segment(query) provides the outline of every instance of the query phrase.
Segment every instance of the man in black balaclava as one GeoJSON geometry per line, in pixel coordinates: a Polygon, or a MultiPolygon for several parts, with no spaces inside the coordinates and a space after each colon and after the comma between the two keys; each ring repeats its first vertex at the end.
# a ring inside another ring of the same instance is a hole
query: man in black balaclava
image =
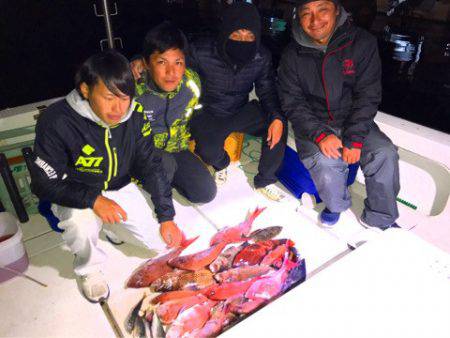
{"type": "Polygon", "coordinates": [[[275,86],[270,52],[260,44],[261,22],[257,8],[252,4],[240,2],[232,4],[224,11],[219,33],[217,39],[204,39],[193,43],[191,65],[199,73],[202,83],[202,96],[201,101],[204,107],[202,112],[193,118],[190,125],[193,138],[196,142],[196,152],[204,162],[213,166],[216,171],[215,177],[218,185],[226,183],[227,174],[226,169],[230,162],[230,158],[224,150],[224,141],[231,132],[242,132],[263,138],[261,155],[258,174],[254,178],[255,189],[271,200],[280,201],[286,196],[273,184],[277,181],[275,174],[283,159],[286,141],[286,130],[275,86]],[[254,100],[249,102],[249,94],[255,88],[259,101],[254,100]]]}
{"type": "Polygon", "coordinates": [[[382,133],[374,121],[381,98],[381,63],[378,51],[376,38],[366,31],[351,24],[347,13],[337,0],[298,0],[292,27],[293,42],[284,50],[279,69],[280,94],[283,110],[292,125],[300,158],[304,165],[309,171],[319,194],[326,207],[320,214],[319,221],[326,226],[332,226],[338,222],[341,213],[351,207],[351,197],[347,187],[348,165],[359,162],[364,175],[367,194],[360,222],[366,227],[385,229],[397,226],[398,210],[396,200],[399,189],[399,170],[397,149],[386,135],[382,133]]]}

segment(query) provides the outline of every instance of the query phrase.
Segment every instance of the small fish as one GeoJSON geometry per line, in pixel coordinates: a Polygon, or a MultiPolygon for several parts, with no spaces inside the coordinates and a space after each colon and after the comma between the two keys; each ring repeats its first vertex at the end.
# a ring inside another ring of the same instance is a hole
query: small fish
{"type": "Polygon", "coordinates": [[[133,331],[135,327],[137,318],[143,302],[144,298],[142,298],[135,306],[129,314],[126,320],[125,325],[125,330],[129,333],[131,334],[133,331]]]}
{"type": "Polygon", "coordinates": [[[150,330],[151,336],[153,338],[164,338],[165,336],[165,332],[162,324],[158,316],[155,314],[152,322],[150,330]]]}
{"type": "Polygon", "coordinates": [[[133,331],[133,337],[140,338],[145,338],[146,336],[146,325],[143,318],[141,317],[137,317],[135,327],[133,331]]]}
{"type": "Polygon", "coordinates": [[[179,314],[179,315],[170,327],[166,334],[166,338],[177,338],[185,336],[183,335],[188,335],[192,332],[203,327],[210,317],[211,308],[217,303],[209,300],[208,301],[200,304],[195,305],[184,311],[179,314]]]}
{"type": "Polygon", "coordinates": [[[268,247],[262,244],[264,242],[257,242],[259,243],[252,244],[248,246],[239,252],[236,256],[233,262],[233,267],[236,267],[248,265],[255,265],[259,264],[267,253],[269,249],[268,247]]]}
{"type": "Polygon", "coordinates": [[[261,229],[258,229],[254,231],[247,236],[247,238],[251,239],[254,241],[262,241],[271,239],[275,237],[279,234],[280,234],[283,228],[284,227],[278,226],[272,226],[270,227],[265,228],[261,229]]]}
{"type": "Polygon", "coordinates": [[[263,259],[260,264],[269,266],[273,264],[278,260],[283,258],[288,251],[289,250],[287,246],[283,244],[278,246],[273,250],[267,253],[267,254],[263,259]]]}
{"type": "Polygon", "coordinates": [[[287,254],[284,260],[283,265],[280,269],[271,274],[265,276],[254,282],[245,293],[245,297],[252,300],[261,299],[267,300],[272,298],[278,295],[282,291],[283,285],[287,278],[289,270],[295,267],[297,263],[292,262],[288,258],[287,254]]]}
{"type": "Polygon", "coordinates": [[[193,271],[199,270],[205,267],[213,262],[219,255],[227,244],[228,243],[223,242],[218,244],[214,245],[207,249],[203,251],[189,255],[184,256],[176,257],[168,261],[168,264],[174,267],[181,269],[193,271]]]}
{"type": "Polygon", "coordinates": [[[197,295],[184,298],[171,300],[159,305],[156,309],[156,313],[161,321],[164,325],[168,325],[172,323],[177,317],[181,310],[185,310],[194,305],[206,302],[208,299],[204,295],[201,294],[197,295]]]}
{"type": "Polygon", "coordinates": [[[205,288],[210,286],[216,284],[213,273],[210,270],[204,269],[196,271],[189,272],[180,276],[179,281],[180,288],[184,289],[193,290],[197,290],[205,288]]]}
{"type": "Polygon", "coordinates": [[[163,293],[159,295],[152,299],[152,304],[161,304],[171,300],[179,299],[193,296],[197,295],[202,292],[199,291],[187,290],[180,290],[176,291],[172,291],[163,293]]]}
{"type": "Polygon", "coordinates": [[[215,275],[214,277],[218,283],[226,283],[240,281],[244,281],[248,279],[261,276],[274,270],[268,265],[256,265],[254,266],[243,266],[235,268],[229,269],[215,275]]]}
{"type": "Polygon", "coordinates": [[[210,299],[219,301],[245,294],[245,293],[250,287],[257,279],[259,277],[245,281],[225,283],[220,284],[209,288],[203,291],[203,294],[210,299]]]}
{"type": "Polygon", "coordinates": [[[127,286],[133,288],[138,288],[150,286],[152,282],[169,272],[173,271],[173,268],[167,264],[169,260],[173,259],[179,256],[184,249],[197,239],[196,237],[195,239],[189,240],[185,242],[185,246],[170,250],[169,252],[165,254],[149,260],[139,267],[132,275],[128,281],[127,286]]]}
{"type": "Polygon", "coordinates": [[[222,329],[225,321],[227,317],[228,309],[228,305],[224,302],[220,302],[211,309],[211,313],[210,318],[205,324],[202,328],[195,330],[191,332],[190,336],[199,338],[214,337],[218,335],[222,329]]]}
{"type": "Polygon", "coordinates": [[[222,228],[218,233],[214,235],[210,242],[210,246],[216,245],[216,244],[225,242],[228,243],[241,242],[246,240],[246,236],[250,233],[251,227],[256,217],[260,215],[266,208],[257,208],[247,217],[245,221],[236,226],[222,228]]]}
{"type": "Polygon", "coordinates": [[[169,272],[152,282],[150,286],[151,290],[155,292],[163,292],[176,290],[180,289],[180,277],[183,275],[188,273],[187,271],[183,270],[176,269],[170,272],[169,272]]]}
{"type": "Polygon", "coordinates": [[[243,249],[247,246],[250,245],[246,242],[245,242],[239,246],[231,246],[226,249],[209,265],[209,269],[214,273],[215,273],[232,268],[233,261],[236,255],[243,249]]]}

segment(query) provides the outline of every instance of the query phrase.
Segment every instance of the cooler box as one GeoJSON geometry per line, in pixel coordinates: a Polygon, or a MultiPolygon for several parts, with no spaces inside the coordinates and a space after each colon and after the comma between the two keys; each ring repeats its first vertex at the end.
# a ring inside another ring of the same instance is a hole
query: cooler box
{"type": "MultiPolygon", "coordinates": [[[[300,199],[304,192],[315,196],[316,202],[319,203],[322,201],[319,196],[316,188],[308,170],[304,166],[300,160],[297,152],[288,146],[286,146],[284,159],[280,168],[277,173],[277,176],[279,180],[295,197],[300,199]]],[[[357,172],[359,167],[359,163],[349,165],[349,174],[348,176],[347,185],[351,185],[355,180],[357,172]]]]}

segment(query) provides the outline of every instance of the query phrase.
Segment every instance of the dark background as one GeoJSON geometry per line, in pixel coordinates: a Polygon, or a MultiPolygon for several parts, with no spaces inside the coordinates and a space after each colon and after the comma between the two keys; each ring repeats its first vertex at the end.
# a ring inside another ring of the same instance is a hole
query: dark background
{"type": "MultiPolygon", "coordinates": [[[[95,16],[93,6],[94,2],[102,14],[101,1],[89,0],[64,1],[58,0],[0,0],[0,110],[64,95],[73,88],[73,76],[79,64],[92,54],[100,50],[100,40],[106,38],[103,18],[95,16]]],[[[379,110],[450,134],[450,27],[448,15],[446,21],[433,19],[406,8],[391,17],[377,7],[376,2],[368,0],[347,0],[342,2],[352,13],[356,23],[365,27],[378,37],[383,64],[383,101],[379,110]],[[392,59],[392,45],[385,41],[383,31],[387,25],[395,32],[409,34],[413,40],[422,35],[424,40],[420,59],[411,73],[411,62],[400,62],[392,59]]],[[[123,42],[122,52],[129,58],[139,52],[142,40],[147,30],[165,19],[175,21],[191,39],[201,35],[215,34],[221,11],[221,0],[116,0],[119,14],[112,17],[114,35],[121,38],[123,42]]],[[[289,40],[289,26],[282,32],[273,32],[270,24],[271,18],[287,19],[291,16],[292,5],[290,0],[253,1],[260,9],[263,16],[263,41],[272,51],[276,65],[283,48],[289,40]]],[[[114,1],[110,0],[111,11],[114,12],[114,1]]]]}

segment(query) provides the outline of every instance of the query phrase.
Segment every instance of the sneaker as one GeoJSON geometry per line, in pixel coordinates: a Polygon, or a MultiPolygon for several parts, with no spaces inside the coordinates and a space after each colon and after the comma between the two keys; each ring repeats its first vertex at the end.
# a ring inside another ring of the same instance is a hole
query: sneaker
{"type": "Polygon", "coordinates": [[[83,294],[87,300],[93,303],[97,303],[104,300],[108,299],[110,291],[108,285],[103,276],[100,272],[97,272],[86,275],[76,277],[80,287],[83,294]]]}
{"type": "Polygon", "coordinates": [[[325,226],[331,226],[335,225],[338,221],[340,217],[340,213],[336,212],[332,212],[327,208],[325,208],[321,213],[319,218],[321,223],[325,226]]]}
{"type": "Polygon", "coordinates": [[[120,245],[124,243],[114,232],[106,229],[103,229],[103,231],[105,234],[107,240],[112,244],[118,246],[116,245],[120,245]]]}
{"type": "Polygon", "coordinates": [[[214,175],[215,181],[217,186],[221,186],[225,184],[227,180],[227,168],[224,169],[216,171],[214,175]]]}
{"type": "Polygon", "coordinates": [[[266,186],[261,188],[258,188],[255,190],[270,200],[278,202],[281,202],[286,196],[283,191],[274,184],[270,184],[266,186]]]}
{"type": "Polygon", "coordinates": [[[390,225],[382,227],[374,226],[370,225],[365,222],[360,218],[359,221],[362,226],[368,229],[376,230],[379,231],[383,231],[392,228],[402,228],[395,222],[390,225]]]}

